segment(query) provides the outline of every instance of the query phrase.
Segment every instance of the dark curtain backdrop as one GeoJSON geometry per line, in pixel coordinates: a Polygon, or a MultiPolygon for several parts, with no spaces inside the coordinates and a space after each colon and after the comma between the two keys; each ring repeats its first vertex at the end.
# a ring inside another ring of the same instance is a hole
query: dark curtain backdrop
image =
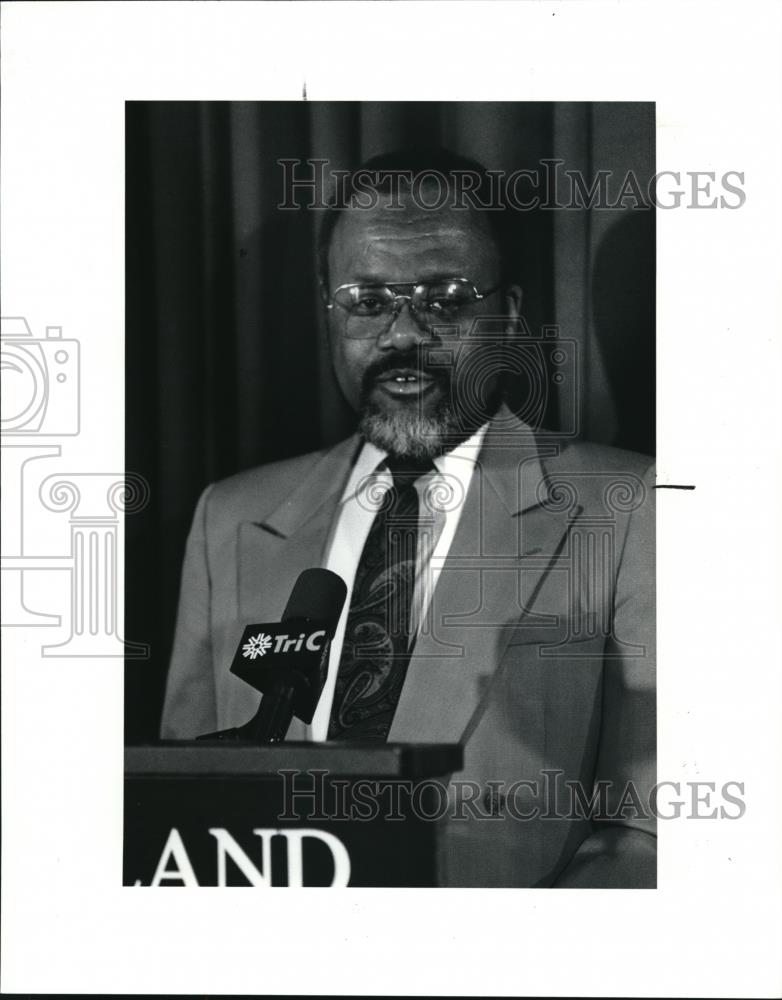
{"type": "MultiPolygon", "coordinates": [[[[184,542],[198,495],[209,482],[246,468],[334,443],[352,430],[351,415],[341,399],[330,366],[314,277],[318,211],[279,211],[284,192],[279,158],[326,158],[331,169],[349,169],[370,156],[405,145],[444,145],[495,170],[539,169],[542,159],[557,157],[589,178],[602,168],[619,177],[632,170],[644,185],[654,171],[654,108],[652,104],[219,102],[128,103],[126,122],[126,468],[149,480],[151,503],[126,521],[126,638],[150,644],[150,659],[128,662],[126,672],[126,739],[132,743],[156,738],[173,631],[184,542]]],[[[631,209],[538,211],[513,214],[518,237],[515,267],[524,290],[524,316],[533,334],[554,323],[579,344],[580,436],[650,453],[654,450],[654,220],[651,212],[631,209]]],[[[560,400],[549,400],[545,425],[558,426],[560,400]]]]}

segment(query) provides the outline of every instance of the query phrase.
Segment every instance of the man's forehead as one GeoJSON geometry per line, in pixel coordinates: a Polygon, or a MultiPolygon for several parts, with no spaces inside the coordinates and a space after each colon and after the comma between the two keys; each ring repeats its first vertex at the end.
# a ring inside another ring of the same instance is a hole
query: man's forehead
{"type": "Polygon", "coordinates": [[[394,209],[382,205],[367,209],[356,207],[347,207],[343,212],[336,231],[341,232],[344,239],[360,239],[366,235],[373,238],[404,239],[414,240],[428,238],[444,241],[468,238],[482,242],[490,238],[487,225],[477,212],[464,208],[422,209],[403,201],[401,207],[394,209]]]}
{"type": "Polygon", "coordinates": [[[419,263],[429,257],[436,270],[437,259],[448,258],[456,264],[476,266],[493,261],[496,251],[485,221],[470,210],[445,209],[430,211],[411,210],[406,206],[401,209],[374,208],[366,210],[358,208],[345,209],[333,235],[330,257],[333,265],[352,267],[360,257],[367,264],[374,261],[382,262],[383,258],[409,257],[419,263]]]}

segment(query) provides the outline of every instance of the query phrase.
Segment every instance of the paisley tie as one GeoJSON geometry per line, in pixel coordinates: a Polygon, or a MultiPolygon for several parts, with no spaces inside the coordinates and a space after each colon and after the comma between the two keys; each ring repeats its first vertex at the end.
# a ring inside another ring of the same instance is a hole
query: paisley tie
{"type": "Polygon", "coordinates": [[[348,616],[328,732],[328,739],[351,739],[382,742],[386,740],[400,696],[410,658],[411,636],[411,612],[416,573],[416,555],[418,538],[419,500],[414,481],[435,468],[430,461],[414,464],[411,460],[389,459],[385,463],[393,476],[393,485],[385,494],[371,527],[358,564],[348,616]]]}

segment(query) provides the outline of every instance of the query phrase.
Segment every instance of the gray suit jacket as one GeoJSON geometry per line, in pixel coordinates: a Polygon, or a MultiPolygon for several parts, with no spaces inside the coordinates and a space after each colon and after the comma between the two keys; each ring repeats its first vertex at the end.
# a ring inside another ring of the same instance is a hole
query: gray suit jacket
{"type": "MultiPolygon", "coordinates": [[[[649,458],[625,451],[534,434],[503,409],[490,425],[452,545],[433,597],[430,625],[418,636],[389,738],[393,742],[462,742],[466,766],[448,785],[450,807],[444,822],[439,878],[444,885],[654,887],[656,879],[655,826],[647,807],[655,776],[654,562],[654,482],[649,458]],[[578,801],[598,790],[597,813],[578,801]]],[[[247,622],[279,619],[299,572],[322,563],[340,495],[360,443],[354,436],[332,449],[257,468],[208,487],[197,506],[184,564],[176,636],[166,695],[161,736],[179,740],[246,722],[261,697],[228,671],[237,643],[247,622]]],[[[287,739],[303,739],[303,725],[294,719],[287,739]]]]}

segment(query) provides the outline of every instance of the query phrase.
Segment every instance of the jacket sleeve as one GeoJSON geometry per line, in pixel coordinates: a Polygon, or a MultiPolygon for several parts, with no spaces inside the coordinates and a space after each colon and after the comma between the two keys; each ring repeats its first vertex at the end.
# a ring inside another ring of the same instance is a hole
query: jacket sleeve
{"type": "Polygon", "coordinates": [[[656,777],[655,593],[655,482],[653,467],[644,479],[645,500],[631,515],[618,569],[615,592],[613,630],[606,647],[603,675],[602,725],[595,781],[605,783],[607,807],[604,818],[595,820],[593,833],[587,837],[555,884],[559,887],[626,888],[654,888],[656,884],[656,821],[649,808],[656,777]]]}
{"type": "Polygon", "coordinates": [[[211,487],[207,487],[199,500],[188,539],[183,566],[175,636],[165,695],[161,726],[161,739],[192,739],[199,735],[216,729],[216,702],[210,628],[211,583],[206,548],[206,511],[211,487]]]}

